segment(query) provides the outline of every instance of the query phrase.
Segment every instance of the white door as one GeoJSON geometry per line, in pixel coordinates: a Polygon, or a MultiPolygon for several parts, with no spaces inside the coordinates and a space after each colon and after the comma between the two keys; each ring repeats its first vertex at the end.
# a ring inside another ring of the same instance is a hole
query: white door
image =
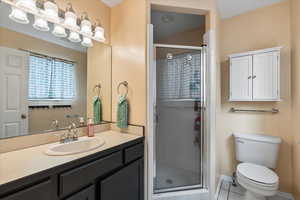
{"type": "Polygon", "coordinates": [[[27,99],[28,71],[28,53],[23,52],[18,50],[0,47],[0,82],[1,80],[0,89],[0,108],[1,112],[0,117],[0,138],[10,137],[24,135],[28,134],[28,103],[27,99]]]}
{"type": "Polygon", "coordinates": [[[230,101],[251,101],[252,99],[252,56],[243,56],[241,57],[230,58],[230,101]]]}
{"type": "Polygon", "coordinates": [[[253,55],[253,100],[257,101],[272,100],[278,100],[279,94],[279,52],[275,51],[276,52],[270,52],[253,55]]]}

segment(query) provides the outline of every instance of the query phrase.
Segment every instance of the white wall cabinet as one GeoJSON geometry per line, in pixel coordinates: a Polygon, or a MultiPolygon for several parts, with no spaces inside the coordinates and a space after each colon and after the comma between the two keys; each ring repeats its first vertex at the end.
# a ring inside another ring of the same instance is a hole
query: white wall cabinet
{"type": "Polygon", "coordinates": [[[275,47],[277,48],[266,49],[237,54],[230,55],[230,88],[229,101],[280,101],[280,51],[281,47],[275,47]]]}

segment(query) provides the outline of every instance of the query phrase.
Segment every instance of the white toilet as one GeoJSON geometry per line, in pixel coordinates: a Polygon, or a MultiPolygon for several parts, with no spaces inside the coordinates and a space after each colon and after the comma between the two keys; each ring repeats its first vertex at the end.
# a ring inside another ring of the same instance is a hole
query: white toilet
{"type": "Polygon", "coordinates": [[[237,181],[245,190],[246,188],[245,200],[265,200],[269,196],[274,196],[277,192],[279,184],[279,179],[276,173],[272,171],[276,166],[279,148],[281,142],[281,138],[277,137],[261,135],[257,134],[249,134],[235,133],[234,135],[235,139],[236,159],[242,163],[238,164],[236,173],[237,181]]]}

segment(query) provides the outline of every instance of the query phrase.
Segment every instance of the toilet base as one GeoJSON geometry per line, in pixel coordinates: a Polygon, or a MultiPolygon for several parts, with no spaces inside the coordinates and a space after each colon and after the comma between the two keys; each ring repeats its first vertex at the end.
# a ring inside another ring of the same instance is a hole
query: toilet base
{"type": "Polygon", "coordinates": [[[244,200],[266,200],[266,197],[264,196],[259,195],[249,191],[246,191],[244,200]]]}

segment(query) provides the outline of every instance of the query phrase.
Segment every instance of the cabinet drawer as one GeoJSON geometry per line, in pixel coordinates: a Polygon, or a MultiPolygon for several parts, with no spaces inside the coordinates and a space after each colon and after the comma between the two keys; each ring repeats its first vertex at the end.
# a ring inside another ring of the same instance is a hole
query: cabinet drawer
{"type": "Polygon", "coordinates": [[[122,166],[122,152],[118,152],[113,154],[95,161],[86,164],[82,166],[61,174],[59,177],[60,185],[60,196],[64,196],[73,192],[93,182],[96,178],[109,172],[117,168],[122,166]]]}
{"type": "Polygon", "coordinates": [[[77,193],[66,199],[67,200],[95,200],[95,186],[93,185],[77,193]]]}
{"type": "Polygon", "coordinates": [[[125,151],[125,163],[128,163],[139,158],[143,156],[144,152],[144,145],[145,144],[141,143],[139,144],[138,144],[134,146],[127,148],[123,151],[125,151]]]}
{"type": "Polygon", "coordinates": [[[2,200],[27,200],[32,199],[49,200],[53,200],[53,196],[54,196],[52,191],[53,191],[51,179],[47,181],[43,182],[35,185],[26,189],[20,191],[9,196],[2,198],[0,198],[2,200]]]}

